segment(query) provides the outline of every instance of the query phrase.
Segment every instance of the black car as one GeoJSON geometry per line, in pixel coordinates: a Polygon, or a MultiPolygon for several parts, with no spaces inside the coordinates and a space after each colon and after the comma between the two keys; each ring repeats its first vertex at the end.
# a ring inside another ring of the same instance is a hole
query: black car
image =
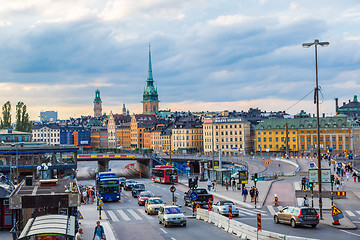
{"type": "Polygon", "coordinates": [[[129,179],[125,181],[125,185],[124,187],[125,191],[131,191],[134,186],[136,183],[136,181],[131,179],[129,179]]]}
{"type": "Polygon", "coordinates": [[[126,178],[125,177],[121,177],[120,179],[119,177],[119,183],[121,188],[123,188],[125,186],[126,178]]]}
{"type": "Polygon", "coordinates": [[[141,191],[145,191],[145,185],[143,184],[135,184],[132,190],[132,196],[135,198],[138,196],[141,191]]]}

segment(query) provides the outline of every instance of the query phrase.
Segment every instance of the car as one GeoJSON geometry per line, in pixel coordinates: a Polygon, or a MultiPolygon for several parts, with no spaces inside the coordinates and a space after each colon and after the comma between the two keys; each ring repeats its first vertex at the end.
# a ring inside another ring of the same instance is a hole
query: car
{"type": "Polygon", "coordinates": [[[159,224],[163,224],[165,228],[166,227],[169,225],[180,225],[184,227],[186,226],[186,218],[179,207],[175,205],[169,205],[167,206],[161,206],[159,209],[158,214],[158,218],[159,224]]]}
{"type": "Polygon", "coordinates": [[[158,214],[158,212],[159,208],[165,205],[167,203],[163,201],[161,197],[157,197],[155,196],[153,197],[149,197],[145,202],[145,212],[149,215],[158,214]]]}
{"type": "Polygon", "coordinates": [[[229,215],[229,206],[232,206],[232,215],[235,217],[239,216],[239,208],[231,201],[218,201],[217,203],[213,205],[212,210],[214,212],[218,213],[222,215],[229,215]]]}
{"type": "Polygon", "coordinates": [[[125,185],[126,179],[125,177],[120,177],[122,178],[119,178],[120,187],[122,187],[122,189],[125,185]]]}
{"type": "Polygon", "coordinates": [[[124,191],[125,189],[125,191],[129,191],[132,190],[133,187],[136,183],[136,181],[132,179],[129,179],[125,181],[124,191]]]}
{"type": "Polygon", "coordinates": [[[132,189],[131,192],[132,190],[132,196],[135,198],[138,196],[141,191],[145,191],[145,185],[143,184],[135,184],[132,189]]]}
{"type": "Polygon", "coordinates": [[[309,225],[314,228],[319,224],[319,216],[315,208],[309,207],[289,207],[289,206],[284,208],[280,211],[274,214],[274,222],[277,223],[287,223],[291,225],[294,228],[299,225],[309,225]]]}
{"type": "Polygon", "coordinates": [[[144,191],[140,192],[140,193],[138,197],[138,205],[140,206],[144,206],[147,199],[150,197],[154,196],[154,194],[149,191],[144,191]]]}

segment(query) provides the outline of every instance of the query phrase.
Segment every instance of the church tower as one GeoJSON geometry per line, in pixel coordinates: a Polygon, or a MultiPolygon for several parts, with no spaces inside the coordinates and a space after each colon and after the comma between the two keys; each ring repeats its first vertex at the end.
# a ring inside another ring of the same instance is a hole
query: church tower
{"type": "Polygon", "coordinates": [[[95,98],[93,104],[94,102],[94,117],[101,117],[102,113],[102,102],[100,96],[100,91],[97,89],[95,93],[95,98]]]}
{"type": "Polygon", "coordinates": [[[159,109],[159,103],[157,90],[154,86],[154,82],[152,74],[151,55],[150,48],[150,44],[149,46],[149,60],[147,84],[144,90],[142,104],[143,102],[143,114],[156,114],[157,116],[159,109]]]}

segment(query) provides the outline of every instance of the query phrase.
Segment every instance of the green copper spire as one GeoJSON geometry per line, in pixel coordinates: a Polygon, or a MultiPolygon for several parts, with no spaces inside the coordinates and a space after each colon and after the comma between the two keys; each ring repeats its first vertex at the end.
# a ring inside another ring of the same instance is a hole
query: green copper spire
{"type": "Polygon", "coordinates": [[[94,103],[97,102],[102,102],[100,96],[100,91],[97,89],[95,93],[95,96],[94,103]]]}
{"type": "Polygon", "coordinates": [[[149,45],[149,60],[148,73],[147,86],[153,86],[153,81],[152,70],[151,57],[150,42],[149,45]]]}

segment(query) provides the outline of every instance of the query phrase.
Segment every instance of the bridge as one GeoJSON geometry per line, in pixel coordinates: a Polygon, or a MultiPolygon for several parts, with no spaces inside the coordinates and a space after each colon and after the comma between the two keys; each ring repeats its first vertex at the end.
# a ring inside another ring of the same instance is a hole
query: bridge
{"type": "MultiPolygon", "coordinates": [[[[99,153],[95,154],[77,154],[77,161],[98,161],[98,172],[108,171],[110,161],[114,161],[137,160],[136,169],[145,176],[150,176],[150,172],[153,166],[155,161],[165,164],[170,161],[170,156],[165,154],[160,156],[155,157],[154,155],[144,154],[126,154],[104,153],[99,153]]],[[[212,156],[200,155],[176,154],[172,154],[171,159],[172,162],[189,162],[195,168],[199,170],[200,166],[195,164],[197,162],[204,161],[212,161],[212,156]]],[[[221,157],[222,162],[232,162],[247,166],[247,162],[240,158],[226,157],[221,157]]],[[[218,161],[218,157],[219,156],[215,157],[215,161],[218,161]]]]}

